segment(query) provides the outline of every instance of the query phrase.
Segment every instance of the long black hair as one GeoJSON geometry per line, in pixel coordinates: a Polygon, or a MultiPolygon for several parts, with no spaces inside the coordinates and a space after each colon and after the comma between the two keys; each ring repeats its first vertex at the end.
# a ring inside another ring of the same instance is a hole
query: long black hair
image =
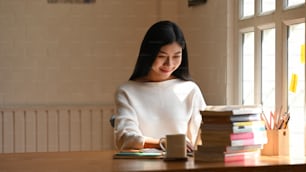
{"type": "Polygon", "coordinates": [[[156,57],[162,46],[175,42],[177,42],[182,48],[182,60],[180,66],[174,71],[172,75],[183,80],[192,80],[189,72],[188,63],[188,58],[186,42],[183,33],[179,27],[174,23],[170,21],[159,21],[151,26],[145,35],[141,45],[138,57],[133,73],[128,80],[135,80],[138,78],[146,76],[149,72],[156,57]]]}

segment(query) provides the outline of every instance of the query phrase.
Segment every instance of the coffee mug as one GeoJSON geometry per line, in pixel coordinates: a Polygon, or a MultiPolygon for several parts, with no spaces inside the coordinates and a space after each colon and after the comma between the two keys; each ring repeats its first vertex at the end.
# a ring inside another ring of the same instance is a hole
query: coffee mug
{"type": "Polygon", "coordinates": [[[166,152],[165,159],[168,160],[186,160],[187,158],[186,139],[186,138],[185,134],[168,134],[170,135],[166,135],[166,137],[160,139],[160,146],[162,150],[166,152]]]}

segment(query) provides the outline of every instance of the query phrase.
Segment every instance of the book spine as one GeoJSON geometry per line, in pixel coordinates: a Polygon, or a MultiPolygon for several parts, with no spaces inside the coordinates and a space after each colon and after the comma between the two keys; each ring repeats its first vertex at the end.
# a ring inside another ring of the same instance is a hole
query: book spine
{"type": "Polygon", "coordinates": [[[263,125],[264,126],[265,125],[264,121],[260,120],[258,121],[252,121],[238,122],[233,122],[233,125],[236,126],[250,126],[253,125],[251,126],[258,125],[263,125]]]}
{"type": "Polygon", "coordinates": [[[249,139],[253,139],[261,137],[267,137],[266,131],[256,131],[252,132],[248,132],[236,133],[231,133],[230,135],[230,139],[233,140],[249,139]]]}
{"type": "Polygon", "coordinates": [[[266,131],[265,127],[263,126],[233,126],[233,133],[237,133],[250,132],[262,131],[266,131]]]}
{"type": "Polygon", "coordinates": [[[231,143],[232,146],[237,146],[252,145],[259,144],[263,144],[267,143],[267,138],[260,138],[256,139],[248,139],[236,140],[232,140],[231,143]]]}
{"type": "Polygon", "coordinates": [[[231,116],[230,118],[231,122],[238,122],[253,121],[257,121],[261,120],[260,114],[251,114],[247,115],[243,115],[231,116]]]}
{"type": "Polygon", "coordinates": [[[233,140],[248,139],[250,139],[254,137],[254,136],[253,132],[247,132],[243,133],[234,133],[230,134],[230,139],[233,140]]]}
{"type": "Polygon", "coordinates": [[[260,155],[260,151],[255,151],[253,152],[249,152],[239,153],[229,154],[225,154],[224,161],[227,162],[242,161],[246,160],[255,159],[259,157],[260,155]]]}

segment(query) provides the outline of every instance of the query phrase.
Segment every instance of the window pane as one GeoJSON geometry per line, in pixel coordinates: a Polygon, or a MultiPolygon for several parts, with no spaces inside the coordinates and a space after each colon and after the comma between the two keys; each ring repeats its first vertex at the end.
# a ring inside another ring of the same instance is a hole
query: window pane
{"type": "Polygon", "coordinates": [[[261,13],[269,12],[271,11],[275,11],[275,8],[276,4],[275,0],[261,0],[261,13]]]}
{"type": "Polygon", "coordinates": [[[304,112],[305,106],[304,108],[305,100],[305,66],[304,61],[301,60],[301,47],[305,42],[305,24],[303,23],[289,26],[288,37],[288,101],[289,111],[291,115],[289,124],[290,138],[290,143],[291,155],[296,156],[304,156],[304,144],[305,146],[304,139],[304,116],[305,116],[304,112]],[[293,80],[296,79],[296,82],[293,80]]]}
{"type": "Polygon", "coordinates": [[[241,10],[242,13],[241,16],[243,17],[254,16],[254,4],[255,6],[254,0],[242,0],[240,1],[241,3],[242,12],[241,10]]]}
{"type": "Polygon", "coordinates": [[[305,2],[305,0],[287,0],[287,5],[285,6],[290,7],[298,5],[306,3],[305,2]]]}
{"type": "Polygon", "coordinates": [[[243,93],[242,94],[243,102],[241,103],[246,104],[254,104],[254,32],[250,32],[248,33],[244,33],[243,36],[242,65],[243,70],[242,72],[243,74],[242,79],[243,79],[242,83],[242,87],[243,93]]]}
{"type": "Polygon", "coordinates": [[[261,56],[262,60],[261,73],[261,80],[262,78],[261,87],[262,87],[261,92],[261,97],[263,108],[267,115],[271,111],[273,112],[275,109],[275,29],[273,28],[271,29],[263,30],[262,33],[262,46],[261,44],[262,49],[261,56]]]}

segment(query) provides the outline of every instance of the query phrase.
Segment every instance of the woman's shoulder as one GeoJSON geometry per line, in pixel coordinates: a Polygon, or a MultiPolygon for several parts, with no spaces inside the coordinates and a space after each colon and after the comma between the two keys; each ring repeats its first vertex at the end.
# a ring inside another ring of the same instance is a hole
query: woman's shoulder
{"type": "Polygon", "coordinates": [[[120,84],[119,85],[117,88],[118,90],[123,89],[128,89],[132,87],[132,88],[136,86],[137,88],[138,83],[137,85],[136,81],[135,81],[127,80],[129,81],[125,81],[120,84]]]}
{"type": "Polygon", "coordinates": [[[187,89],[191,91],[192,90],[200,90],[200,89],[197,83],[193,81],[178,80],[173,86],[179,88],[183,90],[186,90],[187,89]]]}

